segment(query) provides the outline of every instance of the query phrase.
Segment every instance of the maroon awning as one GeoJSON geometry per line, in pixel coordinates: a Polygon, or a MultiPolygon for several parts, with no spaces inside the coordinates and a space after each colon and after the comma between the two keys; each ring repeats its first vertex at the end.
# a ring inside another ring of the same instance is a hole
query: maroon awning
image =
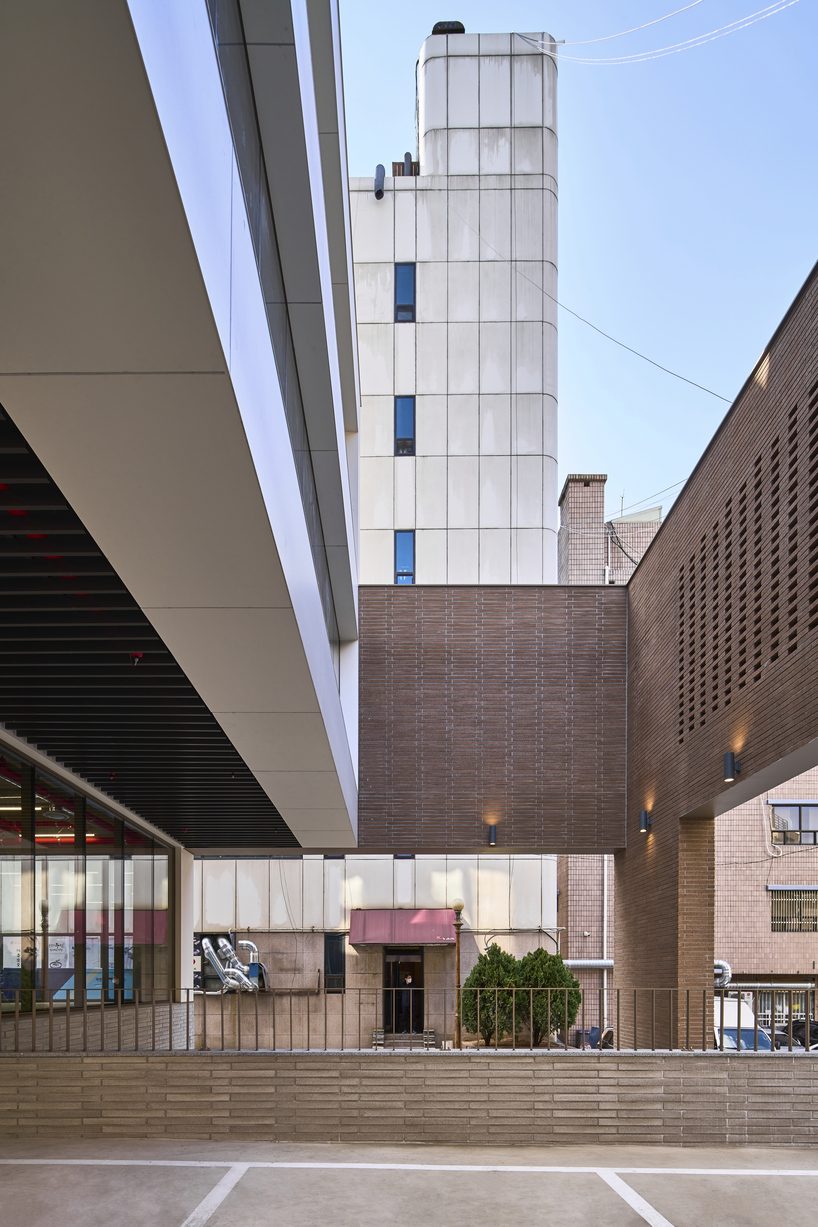
{"type": "Polygon", "coordinates": [[[432,945],[455,944],[454,924],[454,909],[353,909],[350,918],[350,944],[411,945],[432,945]]]}

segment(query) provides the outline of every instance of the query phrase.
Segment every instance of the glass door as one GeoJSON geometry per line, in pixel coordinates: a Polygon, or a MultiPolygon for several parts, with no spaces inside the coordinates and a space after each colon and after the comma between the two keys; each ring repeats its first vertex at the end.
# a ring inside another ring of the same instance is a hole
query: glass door
{"type": "Polygon", "coordinates": [[[384,990],[383,1023],[384,1031],[399,1034],[422,1033],[424,1028],[423,948],[408,948],[384,947],[384,990]]]}

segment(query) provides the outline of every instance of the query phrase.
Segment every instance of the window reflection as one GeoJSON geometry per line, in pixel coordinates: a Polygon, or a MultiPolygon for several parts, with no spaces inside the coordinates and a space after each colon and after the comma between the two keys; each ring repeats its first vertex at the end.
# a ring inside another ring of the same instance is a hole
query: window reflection
{"type": "Polygon", "coordinates": [[[147,835],[97,807],[50,776],[8,755],[0,756],[0,1001],[5,1009],[13,1009],[16,992],[23,1008],[31,1008],[32,994],[38,1008],[45,1008],[49,999],[77,1004],[117,1000],[117,989],[125,1002],[133,1000],[134,990],[166,1000],[170,990],[169,860],[167,850],[147,835]]]}
{"type": "Polygon", "coordinates": [[[777,804],[769,802],[770,808],[771,838],[773,843],[786,844],[815,845],[818,838],[818,807],[815,803],[795,804],[777,804]]]}

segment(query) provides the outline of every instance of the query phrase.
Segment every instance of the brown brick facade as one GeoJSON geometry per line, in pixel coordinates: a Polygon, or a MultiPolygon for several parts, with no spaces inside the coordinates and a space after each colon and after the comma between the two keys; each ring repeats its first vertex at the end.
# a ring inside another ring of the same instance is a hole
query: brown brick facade
{"type": "Polygon", "coordinates": [[[714,836],[712,817],[792,775],[800,752],[809,766],[818,729],[818,690],[813,679],[818,662],[818,278],[814,271],[694,472],[628,585],[628,847],[617,854],[618,981],[626,984],[639,967],[650,983],[671,977],[681,986],[707,983],[713,958],[714,836]],[[722,758],[732,750],[743,764],[736,785],[724,784],[722,758]],[[638,814],[644,808],[652,814],[651,832],[640,836],[638,814]]]}
{"type": "Polygon", "coordinates": [[[359,841],[360,850],[429,851],[483,848],[488,842],[487,820],[498,820],[497,846],[542,851],[614,849],[624,841],[626,591],[610,587],[416,587],[362,587],[360,594],[361,650],[361,707],[359,841]]]}
{"type": "Polygon", "coordinates": [[[631,810],[652,809],[656,824],[697,811],[711,817],[795,774],[783,760],[818,737],[818,688],[814,683],[818,654],[818,276],[813,274],[716,434],[629,584],[629,793],[631,810]],[[743,766],[736,786],[722,783],[722,756],[733,750],[743,766]]]}
{"type": "Polygon", "coordinates": [[[361,593],[361,707],[360,846],[365,850],[465,850],[486,845],[485,820],[499,817],[498,847],[572,853],[616,850],[617,984],[696,986],[712,983],[714,900],[714,818],[818,763],[818,269],[806,283],[625,588],[591,583],[545,588],[364,588],[361,593]],[[742,771],[733,785],[723,782],[722,758],[728,750],[741,759],[742,771]],[[639,834],[639,810],[651,814],[651,831],[639,834]],[[627,721],[625,710],[624,656],[627,660],[627,721]]]}

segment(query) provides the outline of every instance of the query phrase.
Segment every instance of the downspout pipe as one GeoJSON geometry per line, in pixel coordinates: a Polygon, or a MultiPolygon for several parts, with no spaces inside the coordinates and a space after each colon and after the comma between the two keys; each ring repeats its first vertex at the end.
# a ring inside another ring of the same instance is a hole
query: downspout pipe
{"type": "MultiPolygon", "coordinates": [[[[602,956],[604,961],[608,959],[607,939],[608,935],[607,926],[608,900],[608,873],[607,854],[603,854],[602,861],[603,886],[602,905],[602,956]]],[[[603,1015],[602,1022],[603,1030],[607,1023],[607,967],[602,972],[603,1003],[602,1007],[603,1015]]]]}

